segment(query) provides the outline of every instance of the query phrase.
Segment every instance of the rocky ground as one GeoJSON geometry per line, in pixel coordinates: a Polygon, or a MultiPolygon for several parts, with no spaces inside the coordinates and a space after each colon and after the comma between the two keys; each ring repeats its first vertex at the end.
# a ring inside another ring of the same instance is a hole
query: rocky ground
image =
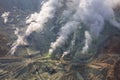
{"type": "MultiPolygon", "coordinates": [[[[84,60],[84,58],[80,58],[87,55],[79,55],[77,58],[75,57],[71,59],[71,56],[68,56],[67,59],[53,60],[46,58],[40,56],[42,55],[35,54],[37,55],[25,56],[24,57],[8,56],[7,53],[9,52],[10,48],[10,46],[16,38],[16,37],[14,34],[15,27],[23,27],[25,26],[24,21],[25,23],[25,17],[32,13],[33,12],[29,10],[25,12],[22,8],[18,8],[20,7],[20,5],[12,10],[7,9],[6,5],[5,7],[5,2],[8,0],[2,0],[2,6],[0,6],[0,14],[1,16],[3,12],[7,10],[10,11],[9,21],[5,24],[3,19],[1,17],[0,20],[0,80],[49,80],[47,79],[52,80],[120,80],[120,34],[119,30],[115,29],[112,29],[112,31],[108,31],[108,33],[102,33],[106,36],[105,40],[103,40],[101,45],[100,45],[98,50],[96,54],[89,57],[89,54],[87,60],[84,60]],[[12,78],[17,78],[15,79],[12,78]]],[[[116,16],[120,16],[120,12],[117,12],[116,16]]],[[[116,8],[115,11],[119,11],[120,8],[116,8]]],[[[29,7],[29,5],[25,8],[28,9],[29,7]]],[[[15,0],[13,0],[11,1],[15,2],[15,0]]],[[[22,4],[24,4],[20,2],[22,1],[19,2],[22,4]]],[[[17,3],[13,4],[16,5],[17,3]]],[[[31,1],[30,4],[32,4],[31,1]]],[[[31,10],[32,8],[32,7],[30,8],[31,10]]]]}
{"type": "Polygon", "coordinates": [[[119,71],[120,65],[120,48],[119,50],[120,46],[120,36],[118,35],[112,35],[114,36],[110,36],[104,43],[104,44],[101,49],[99,55],[95,56],[95,57],[88,65],[89,67],[95,69],[91,72],[93,73],[89,73],[89,77],[91,77],[91,79],[89,80],[100,80],[102,77],[102,80],[118,80],[120,79],[119,74],[120,76],[120,69],[119,71]],[[97,72],[100,72],[97,76],[94,72],[94,70],[97,70],[97,72]]]}

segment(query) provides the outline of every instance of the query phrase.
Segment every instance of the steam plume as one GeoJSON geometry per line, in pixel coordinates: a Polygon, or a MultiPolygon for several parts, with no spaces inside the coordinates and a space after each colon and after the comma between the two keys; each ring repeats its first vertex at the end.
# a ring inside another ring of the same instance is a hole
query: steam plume
{"type": "Polygon", "coordinates": [[[30,21],[29,20],[27,21],[32,23],[30,23],[30,24],[27,29],[25,33],[26,36],[28,36],[33,32],[38,30],[41,31],[44,27],[45,23],[49,21],[48,20],[53,18],[55,14],[56,10],[57,9],[63,5],[61,4],[60,0],[49,0],[48,2],[44,3],[42,7],[40,12],[38,14],[36,13],[31,16],[30,21]],[[34,22],[31,22],[32,20],[34,20],[34,22]]]}
{"type": "Polygon", "coordinates": [[[17,37],[18,38],[12,45],[12,47],[9,53],[11,53],[13,55],[14,54],[16,50],[19,45],[27,45],[27,43],[23,40],[24,38],[24,36],[22,36],[18,33],[21,31],[17,28],[16,29],[14,32],[14,33],[17,37]]]}
{"type": "Polygon", "coordinates": [[[10,15],[10,12],[5,12],[0,16],[4,19],[4,23],[7,23],[9,15],[10,15]]]}
{"type": "MultiPolygon", "coordinates": [[[[84,24],[87,30],[87,33],[85,30],[85,36],[86,40],[85,41],[85,45],[83,48],[83,52],[85,52],[89,49],[89,45],[90,45],[92,41],[91,37],[98,38],[100,34],[104,27],[105,21],[107,21],[113,25],[114,26],[118,28],[120,28],[120,24],[115,18],[114,10],[113,9],[116,5],[120,3],[120,0],[113,0],[115,1],[107,0],[67,0],[65,4],[66,4],[67,8],[66,6],[65,10],[64,10],[62,15],[65,20],[67,20],[64,26],[62,26],[60,30],[59,35],[56,40],[56,41],[51,43],[51,48],[49,49],[49,53],[52,54],[55,49],[56,51],[56,48],[61,46],[65,43],[68,38],[69,35],[74,32],[81,23],[84,24]]],[[[43,2],[41,9],[42,10],[38,13],[35,13],[30,16],[30,18],[27,18],[27,19],[26,23],[29,24],[29,25],[24,33],[25,34],[19,35],[21,34],[17,34],[18,38],[14,44],[13,43],[12,52],[10,53],[14,53],[16,51],[17,47],[21,45],[25,45],[26,41],[26,39],[29,35],[35,31],[42,31],[44,28],[46,22],[47,24],[48,20],[53,19],[57,10],[58,9],[63,6],[63,5],[65,1],[63,0],[48,0],[47,2],[43,2]]],[[[81,27],[83,27],[82,25],[81,27]]]]}
{"type": "Polygon", "coordinates": [[[18,36],[18,38],[14,44],[13,45],[12,50],[11,48],[11,52],[13,55],[16,50],[18,46],[23,45],[23,43],[27,43],[23,40],[25,40],[25,38],[29,36],[32,32],[37,31],[41,31],[44,27],[45,23],[49,21],[48,20],[53,18],[55,14],[56,10],[62,6],[61,1],[62,0],[47,0],[49,1],[45,2],[41,8],[41,11],[38,13],[32,14],[30,18],[27,18],[29,19],[25,22],[30,23],[27,29],[24,34],[25,35],[22,35],[18,36]]]}
{"type": "Polygon", "coordinates": [[[88,49],[89,49],[89,45],[91,45],[92,39],[90,33],[87,31],[85,31],[85,44],[82,50],[82,53],[87,53],[88,49]]]}
{"type": "MultiPolygon", "coordinates": [[[[90,45],[92,41],[91,37],[92,36],[95,36],[93,37],[98,38],[104,26],[104,21],[108,21],[113,25],[118,28],[119,28],[120,25],[119,24],[115,19],[115,17],[114,13],[113,8],[116,4],[116,2],[119,0],[113,1],[109,1],[109,4],[107,4],[108,2],[108,0],[78,0],[80,1],[79,6],[80,7],[76,7],[76,13],[72,16],[71,20],[74,22],[78,22],[76,23],[78,24],[82,23],[85,24],[88,29],[90,33],[90,34],[87,32],[85,32],[85,38],[86,36],[85,45],[83,48],[83,52],[87,52],[85,51],[88,50],[89,46],[90,45]],[[91,33],[91,36],[90,35],[91,33]]],[[[69,35],[75,30],[77,25],[71,26],[71,25],[75,23],[73,23],[69,21],[61,28],[66,28],[65,30],[63,29],[60,32],[59,36],[55,42],[51,44],[51,49],[49,51],[50,54],[58,47],[64,44],[66,40],[67,40],[69,35]],[[66,34],[67,32],[67,36],[66,34]],[[74,30],[71,30],[72,29],[74,30]]]]}
{"type": "Polygon", "coordinates": [[[52,54],[54,50],[58,47],[62,46],[68,38],[69,35],[75,31],[73,30],[76,30],[78,26],[79,23],[75,21],[71,21],[69,22],[62,27],[58,37],[56,41],[57,42],[51,43],[51,49],[49,50],[49,54],[52,54]]]}

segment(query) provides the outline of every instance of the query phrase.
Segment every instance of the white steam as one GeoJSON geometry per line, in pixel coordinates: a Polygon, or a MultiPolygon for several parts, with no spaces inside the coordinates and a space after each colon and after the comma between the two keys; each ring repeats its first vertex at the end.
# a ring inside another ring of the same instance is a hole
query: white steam
{"type": "Polygon", "coordinates": [[[64,52],[61,57],[62,58],[70,53],[70,50],[68,50],[64,52]]]}
{"type": "Polygon", "coordinates": [[[36,31],[40,31],[44,28],[45,24],[46,23],[47,23],[49,19],[51,19],[55,16],[56,10],[57,9],[63,5],[61,4],[60,0],[48,0],[48,2],[44,3],[42,7],[40,12],[38,14],[36,13],[31,15],[31,19],[30,17],[27,21],[27,23],[31,23],[30,24],[27,29],[25,33],[26,36],[29,36],[32,32],[36,31]],[[33,21],[35,22],[32,22],[33,21]]]}
{"type": "Polygon", "coordinates": [[[10,15],[10,12],[5,12],[0,16],[4,19],[4,23],[7,23],[9,15],[10,15]]]}
{"type": "Polygon", "coordinates": [[[36,31],[40,31],[43,30],[45,23],[47,23],[49,19],[52,19],[53,18],[55,14],[57,9],[61,7],[62,6],[61,2],[62,4],[62,0],[47,0],[49,1],[45,2],[41,8],[41,9],[39,13],[32,14],[30,18],[27,18],[29,19],[25,22],[28,23],[29,23],[29,25],[27,29],[23,35],[21,35],[17,34],[18,38],[13,45],[11,51],[12,54],[14,54],[15,50],[16,52],[17,47],[24,44],[25,42],[26,44],[25,39],[25,38],[29,36],[32,32],[36,31]]]}
{"type": "MultiPolygon", "coordinates": [[[[105,21],[107,21],[114,26],[120,29],[120,23],[119,23],[116,21],[114,12],[113,8],[120,3],[120,0],[84,0],[48,0],[47,2],[43,2],[41,9],[39,13],[35,13],[30,16],[26,21],[26,24],[30,24],[29,25],[24,33],[24,34],[21,35],[18,33],[15,34],[19,37],[13,45],[12,50],[11,48],[11,53],[15,54],[13,53],[16,51],[17,47],[21,45],[25,45],[26,43],[26,37],[31,36],[29,35],[35,31],[41,31],[43,30],[45,25],[48,21],[49,20],[53,19],[57,10],[58,9],[62,7],[65,3],[66,6],[61,16],[62,16],[66,23],[65,22],[64,26],[59,26],[61,27],[60,30],[59,35],[56,40],[55,42],[52,42],[49,51],[50,55],[51,54],[59,47],[60,47],[65,44],[69,36],[70,35],[75,31],[80,24],[84,24],[86,28],[85,35],[85,44],[82,49],[83,54],[89,50],[89,46],[92,45],[92,38],[98,38],[100,34],[104,27],[105,21]]],[[[82,25],[81,27],[83,27],[82,25]]]]}
{"type": "Polygon", "coordinates": [[[69,22],[62,27],[60,31],[59,35],[56,41],[52,43],[51,44],[51,49],[49,49],[49,54],[52,54],[55,49],[56,51],[56,48],[61,46],[65,43],[68,38],[69,35],[75,31],[73,30],[76,30],[78,26],[79,23],[75,21],[71,21],[69,22]]]}
{"type": "MultiPolygon", "coordinates": [[[[92,37],[98,38],[104,26],[104,21],[108,21],[113,25],[118,28],[120,27],[119,23],[115,20],[115,17],[113,9],[115,5],[116,7],[117,2],[120,2],[120,1],[116,0],[112,1],[109,0],[109,3],[108,0],[78,0],[80,1],[79,6],[79,7],[74,6],[76,7],[76,13],[72,16],[73,17],[69,19],[71,20],[67,22],[62,28],[66,28],[61,30],[60,29],[60,33],[56,41],[52,43],[51,44],[51,49],[49,49],[49,53],[51,54],[56,48],[63,45],[68,38],[69,35],[74,32],[74,31],[78,25],[78,24],[82,23],[86,25],[86,26],[89,31],[87,32],[85,32],[85,38],[86,38],[85,42],[85,46],[83,48],[82,52],[84,53],[88,50],[90,45],[92,41],[92,40],[91,36],[92,37]],[[77,23],[76,25],[74,24],[77,23]]],[[[66,12],[66,15],[64,12],[64,15],[68,16],[69,12],[66,12]]]]}
{"type": "Polygon", "coordinates": [[[82,53],[87,53],[88,49],[89,49],[89,45],[91,45],[92,39],[90,33],[87,31],[85,31],[85,44],[82,50],[82,53]]]}
{"type": "Polygon", "coordinates": [[[28,44],[24,42],[26,41],[22,40],[25,39],[23,37],[25,36],[21,36],[19,33],[20,31],[17,27],[15,31],[14,32],[14,33],[17,37],[18,38],[12,45],[12,47],[9,53],[11,53],[13,55],[14,54],[16,50],[19,45],[26,45],[28,44]]]}
{"type": "Polygon", "coordinates": [[[65,6],[66,4],[66,9],[63,11],[62,16],[64,20],[66,20],[71,17],[76,10],[79,4],[80,0],[66,0],[65,6]]]}

